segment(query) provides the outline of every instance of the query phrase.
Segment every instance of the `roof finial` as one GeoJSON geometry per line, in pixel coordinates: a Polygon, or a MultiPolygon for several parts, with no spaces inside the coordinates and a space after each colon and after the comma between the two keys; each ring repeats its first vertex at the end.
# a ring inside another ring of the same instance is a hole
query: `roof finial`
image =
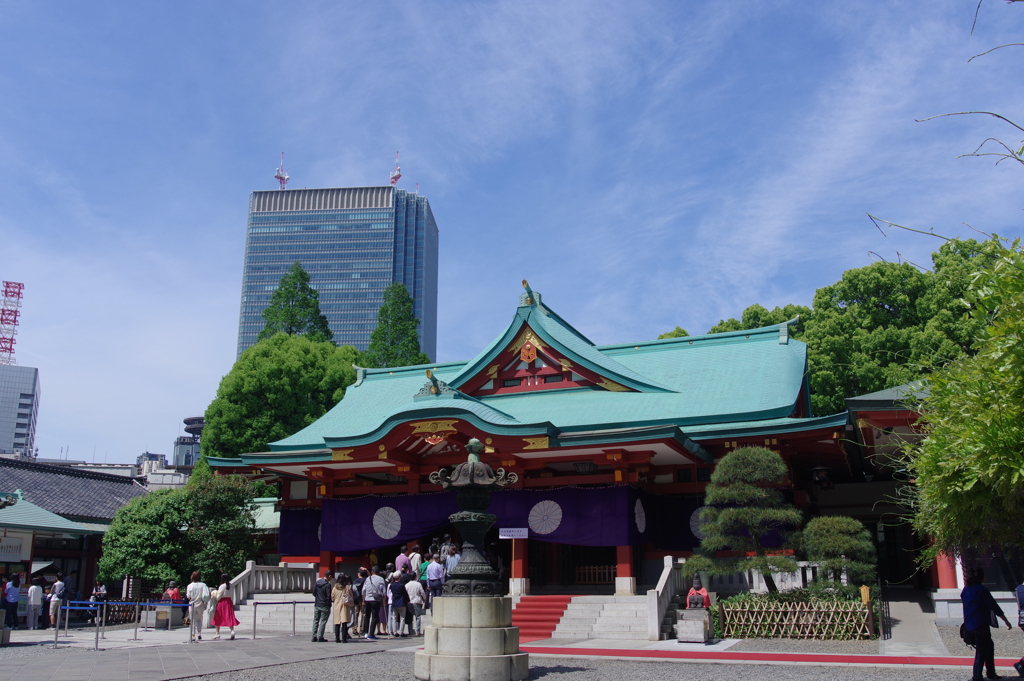
{"type": "Polygon", "coordinates": [[[529,291],[530,289],[528,282],[526,279],[523,279],[522,281],[522,285],[524,288],[525,289],[529,291]]]}

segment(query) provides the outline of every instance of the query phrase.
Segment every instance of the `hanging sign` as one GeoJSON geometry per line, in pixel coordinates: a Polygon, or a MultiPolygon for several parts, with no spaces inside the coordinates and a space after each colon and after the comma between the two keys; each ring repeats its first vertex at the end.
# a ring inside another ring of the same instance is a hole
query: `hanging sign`
{"type": "Polygon", "coordinates": [[[529,528],[499,528],[499,539],[527,539],[528,537],[529,528]]]}
{"type": "Polygon", "coordinates": [[[4,537],[0,539],[0,562],[20,562],[22,550],[22,538],[18,537],[4,537]]]}

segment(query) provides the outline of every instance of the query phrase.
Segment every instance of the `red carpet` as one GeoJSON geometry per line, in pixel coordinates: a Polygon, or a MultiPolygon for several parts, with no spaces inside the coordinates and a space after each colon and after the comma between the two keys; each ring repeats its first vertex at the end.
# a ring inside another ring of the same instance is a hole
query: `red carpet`
{"type": "MultiPolygon", "coordinates": [[[[931,666],[970,666],[974,662],[972,657],[931,657],[837,654],[735,652],[721,651],[687,651],[597,648],[578,648],[531,646],[523,648],[523,652],[571,657],[615,657],[657,659],[698,660],[725,662],[756,662],[881,665],[931,666]]],[[[1016,659],[996,658],[996,667],[1011,667],[1016,659]]]]}
{"type": "Polygon", "coordinates": [[[573,596],[550,595],[552,596],[523,596],[512,612],[512,624],[520,628],[520,643],[550,638],[551,634],[558,624],[573,596]]]}

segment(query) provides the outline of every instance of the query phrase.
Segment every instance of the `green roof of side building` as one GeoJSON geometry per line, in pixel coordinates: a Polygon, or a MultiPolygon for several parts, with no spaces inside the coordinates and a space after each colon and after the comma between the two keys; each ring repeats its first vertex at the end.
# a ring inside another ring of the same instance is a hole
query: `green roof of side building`
{"type": "MultiPolygon", "coordinates": [[[[565,435],[620,429],[675,426],[692,439],[726,437],[728,433],[769,433],[780,429],[797,430],[828,427],[847,418],[846,413],[822,418],[792,418],[800,406],[809,414],[806,345],[789,337],[789,324],[742,331],[661,340],[597,346],[542,303],[540,294],[527,290],[509,326],[472,361],[388,369],[359,369],[356,383],[347,389],[345,398],[319,420],[295,434],[272,444],[262,460],[287,459],[289,454],[321,449],[325,459],[330,459],[329,447],[358,446],[373,442],[397,424],[416,418],[460,417],[493,433],[565,435]],[[621,391],[587,388],[552,389],[474,397],[458,390],[488,368],[488,364],[514,341],[526,325],[542,340],[578,365],[630,389],[621,391]],[[425,369],[432,369],[434,378],[445,385],[440,395],[427,399],[416,397],[423,387],[425,369]]],[[[258,461],[245,455],[246,464],[258,461]]]]}
{"type": "Polygon", "coordinates": [[[17,502],[13,505],[0,509],[0,528],[79,535],[86,534],[102,534],[103,530],[97,530],[69,520],[24,500],[16,491],[17,502]]]}

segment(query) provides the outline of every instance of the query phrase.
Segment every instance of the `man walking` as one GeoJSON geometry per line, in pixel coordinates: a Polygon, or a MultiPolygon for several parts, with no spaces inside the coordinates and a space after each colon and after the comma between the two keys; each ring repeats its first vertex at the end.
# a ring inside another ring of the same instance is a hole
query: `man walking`
{"type": "Polygon", "coordinates": [[[326,626],[331,615],[331,595],[332,585],[330,580],[333,576],[333,571],[327,570],[323,577],[319,578],[314,585],[312,592],[314,599],[314,610],[312,630],[312,642],[326,642],[324,635],[326,626]]]}
{"type": "Polygon", "coordinates": [[[410,633],[414,635],[422,635],[422,615],[424,611],[425,601],[425,592],[419,580],[410,578],[405,583],[406,590],[408,595],[407,621],[409,625],[410,633]]]}
{"type": "Polygon", "coordinates": [[[384,580],[379,576],[379,567],[375,565],[371,567],[371,574],[365,581],[363,585],[363,594],[364,608],[368,610],[369,614],[365,637],[366,640],[377,640],[376,633],[381,602],[386,598],[386,588],[384,580]]]}
{"type": "Polygon", "coordinates": [[[966,585],[961,594],[966,628],[973,634],[976,648],[972,681],[983,681],[983,667],[988,679],[1001,679],[996,673],[994,662],[994,645],[991,635],[990,626],[996,626],[996,617],[1001,618],[1012,631],[1012,626],[987,588],[983,586],[984,572],[981,568],[973,568],[966,576],[966,585]]]}

